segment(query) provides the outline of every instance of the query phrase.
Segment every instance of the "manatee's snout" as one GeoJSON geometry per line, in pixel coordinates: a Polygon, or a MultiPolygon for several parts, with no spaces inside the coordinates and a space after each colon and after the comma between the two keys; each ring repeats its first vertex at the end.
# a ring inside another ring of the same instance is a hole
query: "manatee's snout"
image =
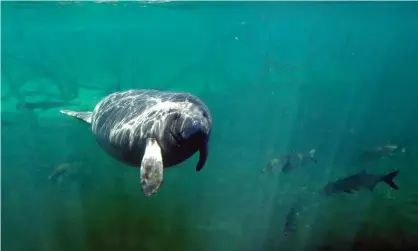
{"type": "Polygon", "coordinates": [[[186,122],[186,123],[181,134],[183,139],[188,140],[194,138],[205,137],[207,136],[209,131],[207,123],[201,120],[190,120],[186,122]]]}
{"type": "Polygon", "coordinates": [[[204,117],[196,119],[189,118],[182,124],[181,139],[188,142],[188,145],[194,148],[197,148],[200,154],[198,164],[197,162],[196,171],[200,171],[202,169],[206,162],[208,154],[208,144],[210,132],[210,123],[208,119],[204,117]]]}

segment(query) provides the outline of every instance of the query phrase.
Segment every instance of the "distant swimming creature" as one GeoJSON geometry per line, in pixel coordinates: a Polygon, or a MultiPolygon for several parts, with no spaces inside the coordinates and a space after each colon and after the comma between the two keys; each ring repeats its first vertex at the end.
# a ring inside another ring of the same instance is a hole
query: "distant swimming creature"
{"type": "Polygon", "coordinates": [[[306,165],[309,162],[317,163],[317,159],[315,157],[316,151],[314,148],[307,153],[302,153],[302,152],[286,154],[280,158],[274,158],[270,161],[266,167],[262,169],[262,173],[263,172],[273,171],[275,169],[280,169],[282,173],[283,172],[285,173],[290,171],[301,167],[306,165]]]}
{"type": "Polygon", "coordinates": [[[359,157],[359,160],[364,162],[365,161],[370,161],[385,158],[389,158],[399,153],[404,153],[408,154],[407,149],[398,145],[391,144],[387,144],[389,145],[378,146],[368,150],[362,152],[359,157]]]}
{"type": "Polygon", "coordinates": [[[44,102],[29,102],[17,103],[16,105],[16,109],[18,110],[22,110],[26,109],[29,110],[40,109],[44,110],[66,106],[75,105],[70,103],[61,101],[46,101],[44,102]]]}
{"type": "Polygon", "coordinates": [[[282,164],[282,168],[281,171],[286,173],[290,171],[301,167],[305,165],[309,162],[313,162],[313,163],[317,164],[317,159],[315,158],[316,150],[312,148],[307,154],[303,153],[295,153],[285,156],[284,160],[282,164]]]}
{"type": "Polygon", "coordinates": [[[261,170],[263,172],[271,172],[279,165],[280,161],[278,158],[274,158],[270,160],[266,167],[261,170]]]}
{"type": "Polygon", "coordinates": [[[48,179],[52,181],[56,181],[61,182],[64,176],[66,176],[66,175],[71,167],[71,165],[67,163],[63,163],[55,167],[51,174],[48,177],[48,179]]]}
{"type": "Polygon", "coordinates": [[[297,217],[299,216],[299,212],[296,205],[294,205],[290,210],[286,216],[285,223],[283,227],[283,231],[285,235],[286,235],[297,230],[297,217]]]}
{"type": "Polygon", "coordinates": [[[352,193],[362,188],[367,188],[372,192],[374,188],[379,182],[384,182],[389,185],[392,189],[399,190],[398,186],[394,183],[393,179],[396,177],[399,172],[399,169],[384,175],[367,174],[364,170],[356,174],[337,180],[338,181],[328,183],[323,189],[324,195],[331,195],[345,193],[352,193]]]}

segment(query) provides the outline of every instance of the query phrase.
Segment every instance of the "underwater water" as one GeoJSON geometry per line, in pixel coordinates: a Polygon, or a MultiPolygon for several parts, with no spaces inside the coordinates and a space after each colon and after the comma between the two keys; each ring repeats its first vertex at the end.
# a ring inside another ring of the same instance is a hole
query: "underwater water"
{"type": "Polygon", "coordinates": [[[91,2],[1,2],[1,249],[7,251],[36,250],[183,250],[266,250],[418,250],[418,14],[418,2],[184,2],[158,3],[130,2],[95,3],[91,2]],[[208,159],[202,171],[196,172],[197,155],[178,165],[164,170],[164,183],[156,195],[147,198],[141,190],[139,170],[117,161],[100,148],[88,125],[60,113],[60,109],[91,112],[100,100],[110,93],[134,88],[189,92],[201,98],[210,109],[213,119],[208,159]],[[330,183],[364,171],[377,176],[400,170],[393,180],[399,190],[368,176],[358,176],[342,183],[330,183]],[[291,164],[284,168],[289,153],[303,153],[306,158],[315,148],[314,159],[303,165],[291,164]],[[330,195],[323,192],[327,183],[342,193],[330,195]],[[388,153],[380,150],[389,145],[396,146],[402,150],[388,153]],[[262,172],[273,160],[279,168],[262,172]]]}

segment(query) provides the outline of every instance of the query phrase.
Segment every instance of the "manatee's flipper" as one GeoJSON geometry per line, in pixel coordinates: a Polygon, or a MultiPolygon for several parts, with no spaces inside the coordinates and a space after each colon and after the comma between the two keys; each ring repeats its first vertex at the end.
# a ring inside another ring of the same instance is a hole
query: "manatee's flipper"
{"type": "Polygon", "coordinates": [[[89,111],[87,112],[79,112],[67,110],[60,110],[61,113],[71,116],[84,121],[90,124],[91,124],[92,116],[93,113],[89,111]]]}
{"type": "Polygon", "coordinates": [[[147,139],[145,151],[141,164],[140,175],[140,181],[142,189],[145,195],[148,196],[155,194],[159,189],[163,181],[163,165],[162,158],[161,149],[158,143],[155,139],[149,138],[151,139],[147,139]]]}
{"type": "Polygon", "coordinates": [[[196,171],[200,171],[202,169],[206,162],[208,154],[208,144],[206,143],[202,145],[199,150],[200,154],[198,163],[196,167],[196,171]]]}

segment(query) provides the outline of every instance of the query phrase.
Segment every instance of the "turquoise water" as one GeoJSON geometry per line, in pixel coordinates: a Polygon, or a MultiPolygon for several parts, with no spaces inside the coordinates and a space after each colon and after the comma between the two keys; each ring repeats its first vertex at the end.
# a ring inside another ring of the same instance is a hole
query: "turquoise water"
{"type": "Polygon", "coordinates": [[[2,250],[252,250],[398,250],[418,247],[418,171],[417,167],[418,141],[418,4],[413,2],[394,3],[386,2],[297,2],[244,2],[156,3],[124,2],[114,3],[2,2],[1,19],[1,98],[2,250]],[[207,104],[214,117],[208,162],[201,172],[195,172],[197,155],[175,167],[165,170],[164,185],[155,197],[145,197],[140,189],[139,170],[120,163],[109,156],[98,146],[88,126],[59,113],[59,109],[92,110],[100,99],[113,92],[134,88],[149,88],[170,91],[186,91],[198,96],[207,104]],[[401,170],[395,181],[400,188],[397,192],[385,184],[378,184],[373,191],[364,189],[352,194],[325,196],[318,193],[327,183],[363,170],[376,174],[385,174],[395,169],[401,170]],[[317,165],[312,163],[287,173],[261,171],[270,161],[292,151],[304,153],[316,148],[317,165]],[[405,146],[410,154],[351,164],[361,151],[389,143],[405,146]],[[27,101],[42,105],[52,101],[68,102],[48,109],[19,109],[18,105],[27,101]],[[292,232],[284,234],[283,230],[290,209],[298,207],[292,232]],[[66,173],[59,180],[49,180],[50,173],[64,166],[66,173]]]}

